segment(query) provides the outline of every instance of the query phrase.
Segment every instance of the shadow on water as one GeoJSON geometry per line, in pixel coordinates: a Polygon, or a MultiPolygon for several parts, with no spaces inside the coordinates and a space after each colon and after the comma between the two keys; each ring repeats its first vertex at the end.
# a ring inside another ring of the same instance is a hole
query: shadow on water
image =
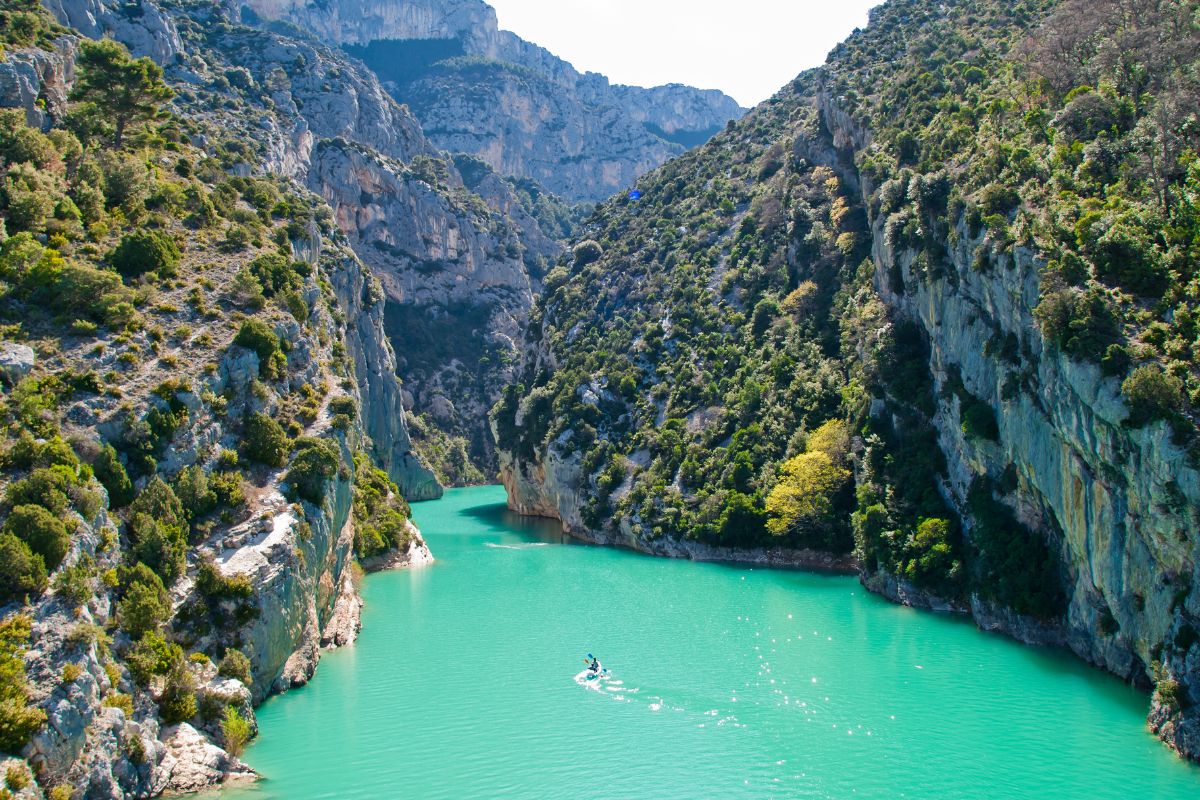
{"type": "Polygon", "coordinates": [[[471,506],[460,510],[461,516],[471,518],[498,532],[517,533],[533,542],[558,543],[574,543],[576,540],[564,533],[559,522],[548,518],[522,515],[510,510],[504,502],[471,506]]]}

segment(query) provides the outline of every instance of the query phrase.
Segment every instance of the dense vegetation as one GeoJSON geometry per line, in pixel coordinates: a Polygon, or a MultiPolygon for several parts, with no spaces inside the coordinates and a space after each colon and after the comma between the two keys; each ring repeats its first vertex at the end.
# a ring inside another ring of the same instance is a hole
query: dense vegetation
{"type": "MultiPolygon", "coordinates": [[[[1191,114],[1200,95],[1194,72],[1200,45],[1196,3],[1106,0],[945,3],[893,0],[872,12],[872,24],[835,48],[826,67],[806,74],[707,145],[640,180],[641,200],[617,198],[597,209],[573,255],[549,272],[530,336],[536,352],[494,412],[500,444],[520,462],[579,459],[588,527],[622,526],[640,538],[685,537],[725,545],[778,545],[857,553],[867,572],[884,571],[945,597],[963,598],[969,591],[1031,615],[1053,619],[1064,609],[1054,529],[1029,530],[1012,513],[1013,476],[980,478],[955,510],[943,498],[946,464],[931,420],[939,407],[953,408],[967,441],[986,444],[999,439],[996,409],[967,389],[953,365],[935,385],[923,330],[886,310],[876,289],[903,295],[924,280],[953,279],[948,255],[962,240],[983,240],[972,255],[976,271],[1011,269],[1019,248],[1045,261],[1036,318],[1048,346],[1120,380],[1132,427],[1167,419],[1177,442],[1200,454],[1192,410],[1200,398],[1196,351],[1198,135],[1191,114]],[[872,244],[912,255],[909,278],[895,270],[876,285],[872,244]],[[834,143],[824,114],[837,112],[859,139],[834,143]]],[[[1010,368],[1006,397],[1021,392],[1037,363],[1027,344],[1008,336],[994,350],[1010,368]]]]}
{"type": "MultiPolygon", "coordinates": [[[[312,536],[308,521],[326,513],[335,481],[354,494],[360,534],[356,554],[366,556],[409,545],[408,508],[393,484],[369,462],[353,396],[356,375],[342,338],[345,319],[328,276],[348,257],[335,248],[317,264],[297,260],[295,240],[308,241],[312,227],[333,238],[330,209],[293,182],[250,175],[236,155],[253,153],[253,146],[185,111],[195,97],[175,98],[158,67],[114,41],[80,43],[70,107],[45,130],[27,126],[24,111],[0,110],[0,331],[4,348],[29,345],[35,361],[4,374],[0,419],[0,602],[8,615],[0,629],[0,751],[17,754],[46,718],[33,701],[21,656],[35,626],[44,657],[94,651],[104,668],[103,703],[137,720],[194,721],[237,751],[254,730],[236,700],[211,692],[204,682],[217,673],[251,684],[253,667],[241,648],[243,627],[260,614],[254,586],[247,574],[229,574],[212,557],[230,531],[251,530],[261,516],[290,511],[301,546],[312,536]],[[61,611],[69,628],[45,639],[61,611]],[[25,617],[20,609],[50,610],[25,617]]],[[[14,1],[0,5],[0,32],[7,47],[45,46],[63,32],[37,4],[14,1]]],[[[136,735],[123,744],[134,764],[146,756],[136,735]]],[[[74,660],[63,667],[63,682],[76,681],[82,668],[74,660]]],[[[305,569],[303,551],[296,549],[294,569],[305,569]]]]}

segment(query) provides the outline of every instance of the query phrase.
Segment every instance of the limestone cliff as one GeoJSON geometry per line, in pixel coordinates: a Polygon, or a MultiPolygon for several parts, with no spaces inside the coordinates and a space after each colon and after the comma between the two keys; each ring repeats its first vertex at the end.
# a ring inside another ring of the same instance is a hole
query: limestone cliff
{"type": "Polygon", "coordinates": [[[569,63],[499,27],[493,8],[478,0],[310,4],[296,0],[254,0],[248,4],[257,19],[289,22],[327,42],[343,45],[377,72],[397,99],[411,107],[431,141],[444,150],[477,156],[503,175],[536,179],[550,190],[571,200],[598,200],[632,183],[638,175],[708,138],[744,110],[722,93],[675,85],[647,89],[611,85],[601,74],[580,74],[569,63]]]}
{"type": "MultiPolygon", "coordinates": [[[[504,478],[514,510],[558,518],[576,536],[671,555],[688,555],[696,543],[737,549],[742,541],[817,543],[830,552],[855,552],[868,588],[914,606],[971,613],[979,627],[1062,648],[1143,688],[1154,686],[1150,726],[1184,755],[1200,759],[1200,613],[1199,474],[1187,328],[1170,351],[1162,342],[1188,313],[1166,309],[1170,291],[1104,272],[1084,233],[1041,237],[1060,185],[1041,196],[1041,181],[1067,173],[1050,155],[1016,181],[1005,158],[989,173],[987,147],[1014,134],[1011,126],[970,135],[961,127],[941,140],[913,94],[927,66],[926,50],[965,30],[975,36],[959,55],[979,61],[968,78],[943,90],[983,107],[971,87],[1011,65],[981,42],[1031,36],[1040,19],[1013,19],[1002,4],[987,6],[995,25],[980,34],[977,5],[895,2],[878,9],[871,28],[835,50],[828,67],[802,76],[708,145],[642,178],[642,203],[616,198],[602,205],[583,233],[591,241],[550,273],[522,375],[493,413],[504,478]],[[808,501],[820,480],[830,480],[821,511],[783,525],[779,486],[808,501]],[[1160,363],[1174,371],[1151,414],[1139,403],[1135,376],[1160,376],[1160,363]],[[853,434],[829,451],[813,452],[811,444],[831,416],[849,418],[853,434]],[[1091,314],[1048,316],[1054,302],[1094,297],[1091,314]],[[825,479],[811,456],[845,460],[845,471],[825,479]],[[943,149],[922,157],[924,126],[943,149]],[[1086,265],[1064,277],[1064,264],[1086,265]]],[[[1079,134],[1066,110],[1028,140],[1050,154],[1079,134]]],[[[1136,256],[1124,250],[1114,261],[1125,268],[1136,256]]]]}
{"type": "MultiPolygon", "coordinates": [[[[208,220],[184,224],[179,209],[157,214],[151,228],[176,242],[172,279],[142,287],[154,299],[97,324],[75,305],[76,322],[25,309],[22,298],[6,292],[4,312],[21,320],[5,332],[29,344],[4,343],[2,376],[7,395],[20,380],[33,391],[77,374],[87,378],[47,407],[26,447],[61,446],[74,497],[63,513],[70,547],[33,592],[4,601],[5,623],[29,618],[31,645],[23,657],[32,709],[46,716],[21,753],[38,775],[31,796],[66,783],[89,797],[118,798],[195,791],[254,774],[228,751],[222,711],[232,708],[254,733],[253,703],[311,678],[323,647],[350,644],[358,631],[357,554],[369,510],[354,502],[362,479],[383,487],[390,513],[408,513],[389,476],[413,499],[437,497],[442,488],[412,452],[380,285],[333,222],[334,212],[304,186],[314,136],[298,109],[307,103],[317,133],[366,137],[397,158],[430,151],[417,125],[367,77],[318,75],[275,87],[281,110],[249,120],[237,103],[206,107],[194,93],[230,66],[210,49],[201,20],[222,29],[215,19],[182,15],[147,3],[113,13],[101,4],[55,4],[60,20],[83,27],[57,39],[53,49],[19,48],[8,52],[0,73],[1,97],[37,129],[62,120],[81,34],[118,36],[134,50],[168,61],[167,77],[179,93],[175,122],[185,121],[194,139],[175,141],[171,156],[145,154],[133,180],[156,169],[184,181],[203,160],[220,156],[222,165],[187,183],[197,198],[209,198],[212,184],[256,186],[286,206],[286,215],[259,217],[238,191],[220,213],[207,201],[208,220]],[[129,569],[147,559],[165,574],[155,617],[139,632],[125,606],[129,569]],[[284,457],[243,458],[255,416],[288,424],[284,457]],[[286,300],[266,297],[249,264],[285,264],[292,284],[286,300]],[[151,553],[138,550],[138,526],[164,524],[173,517],[182,541],[151,553]],[[112,503],[88,464],[108,452],[130,496],[112,503]],[[125,511],[131,499],[158,492],[170,499],[155,516],[125,511]],[[219,670],[215,661],[235,650],[248,658],[247,672],[219,670]],[[158,647],[173,671],[137,659],[143,647],[158,647]],[[165,710],[179,687],[197,702],[169,712],[165,710]],[[324,462],[313,473],[294,466],[306,450],[324,462]],[[180,501],[171,486],[200,503],[182,521],[180,501]],[[250,323],[273,352],[245,345],[250,323]],[[179,564],[165,568],[157,561],[168,551],[179,564]],[[221,498],[208,487],[223,479],[221,498]]],[[[122,239],[99,227],[91,233],[100,245],[69,251],[72,269],[132,298],[132,291],[99,259],[122,239]]],[[[426,563],[431,558],[416,528],[406,523],[397,547],[372,546],[368,567],[386,568],[426,563]]],[[[313,51],[275,38],[279,58],[314,58],[313,51]]],[[[5,490],[30,470],[6,464],[5,490]]],[[[145,207],[129,206],[130,215],[145,220],[145,207]]]]}

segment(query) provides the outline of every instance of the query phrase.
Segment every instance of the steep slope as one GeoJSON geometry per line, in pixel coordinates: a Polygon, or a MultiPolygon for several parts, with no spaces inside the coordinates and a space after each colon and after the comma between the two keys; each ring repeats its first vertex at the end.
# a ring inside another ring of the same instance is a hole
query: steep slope
{"type": "MultiPolygon", "coordinates": [[[[170,42],[175,101],[150,60],[131,61],[119,45],[90,43],[29,4],[5,11],[0,31],[15,82],[3,85],[0,154],[5,179],[0,197],[0,351],[4,428],[0,462],[0,658],[4,698],[1,745],[9,785],[28,784],[20,796],[123,797],[194,791],[250,771],[235,757],[255,729],[252,705],[311,677],[322,647],[351,642],[358,630],[357,568],[425,562],[430,556],[389,473],[419,494],[440,489],[410,450],[394,353],[385,334],[385,295],[335,224],[333,210],[303,184],[304,143],[286,112],[256,115],[251,133],[238,96],[207,103],[193,93],[213,60],[187,19],[148,5],[110,28],[99,4],[57,9],[69,20],[89,16],[148,52],[170,42]],[[143,94],[133,110],[115,102],[130,87],[143,94]]],[[[381,130],[397,148],[425,144],[389,122],[381,130]]],[[[370,129],[371,114],[357,113],[348,127],[370,129]]]]}
{"type": "Polygon", "coordinates": [[[733,548],[785,549],[774,557],[811,561],[813,550],[836,556],[853,551],[867,586],[902,602],[971,612],[979,624],[1029,641],[1057,644],[1140,685],[1155,684],[1150,723],[1180,753],[1200,758],[1200,653],[1196,526],[1200,500],[1195,418],[1195,131],[1184,122],[1197,94],[1192,75],[1200,50],[1193,3],[1108,6],[1101,2],[989,4],[894,0],[873,11],[871,25],[834,50],[825,68],[806,74],[711,143],[642,179],[643,201],[614,200],[598,208],[572,258],[549,273],[522,378],[493,412],[512,507],[559,518],[576,535],[669,554],[722,558],[733,548]]]}
{"type": "MultiPolygon", "coordinates": [[[[388,329],[398,355],[398,370],[405,383],[404,406],[414,424],[415,446],[443,484],[477,481],[495,473],[497,466],[485,418],[517,359],[516,344],[540,276],[561,251],[558,239],[571,221],[560,203],[534,188],[497,178],[484,165],[464,162],[469,189],[455,164],[440,158],[411,113],[384,92],[375,76],[337,49],[316,42],[241,26],[218,6],[194,4],[164,11],[169,36],[182,50],[166,59],[166,75],[182,87],[177,104],[192,116],[237,134],[238,144],[217,135],[204,143],[219,150],[223,165],[233,170],[267,169],[302,181],[333,207],[334,217],[357,253],[376,273],[386,294],[388,329]],[[451,337],[431,334],[438,325],[467,334],[451,337]]],[[[396,458],[390,471],[408,496],[416,500],[436,496],[441,490],[411,459],[396,458]]],[[[154,55],[159,48],[147,47],[138,54],[154,55]]],[[[161,19],[149,11],[138,18],[161,19]]],[[[135,48],[143,38],[130,37],[135,48]]]]}
{"type": "Polygon", "coordinates": [[[744,111],[726,94],[674,85],[646,89],[611,85],[605,77],[592,73],[583,75],[551,53],[499,28],[494,10],[480,0],[443,0],[311,3],[294,0],[250,0],[248,20],[285,21],[323,41],[340,44],[374,70],[395,97],[413,110],[431,141],[443,150],[477,156],[504,176],[534,179],[551,191],[572,201],[598,200],[630,184],[638,175],[710,137],[744,111]]]}

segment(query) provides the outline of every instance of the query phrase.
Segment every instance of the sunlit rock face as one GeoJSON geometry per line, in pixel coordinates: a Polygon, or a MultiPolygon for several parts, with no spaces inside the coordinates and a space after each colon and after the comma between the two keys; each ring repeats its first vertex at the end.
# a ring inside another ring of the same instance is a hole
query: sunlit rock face
{"type": "Polygon", "coordinates": [[[704,91],[676,84],[648,89],[611,85],[603,75],[578,73],[569,63],[507,31],[499,30],[494,9],[479,0],[422,0],[413,4],[387,0],[366,3],[338,2],[317,5],[291,0],[250,0],[248,18],[260,21],[284,21],[344,48],[374,69],[394,96],[413,110],[431,141],[441,149],[477,156],[502,175],[535,179],[551,191],[570,200],[600,200],[635,182],[639,175],[705,140],[744,110],[720,91],[704,91]]]}

